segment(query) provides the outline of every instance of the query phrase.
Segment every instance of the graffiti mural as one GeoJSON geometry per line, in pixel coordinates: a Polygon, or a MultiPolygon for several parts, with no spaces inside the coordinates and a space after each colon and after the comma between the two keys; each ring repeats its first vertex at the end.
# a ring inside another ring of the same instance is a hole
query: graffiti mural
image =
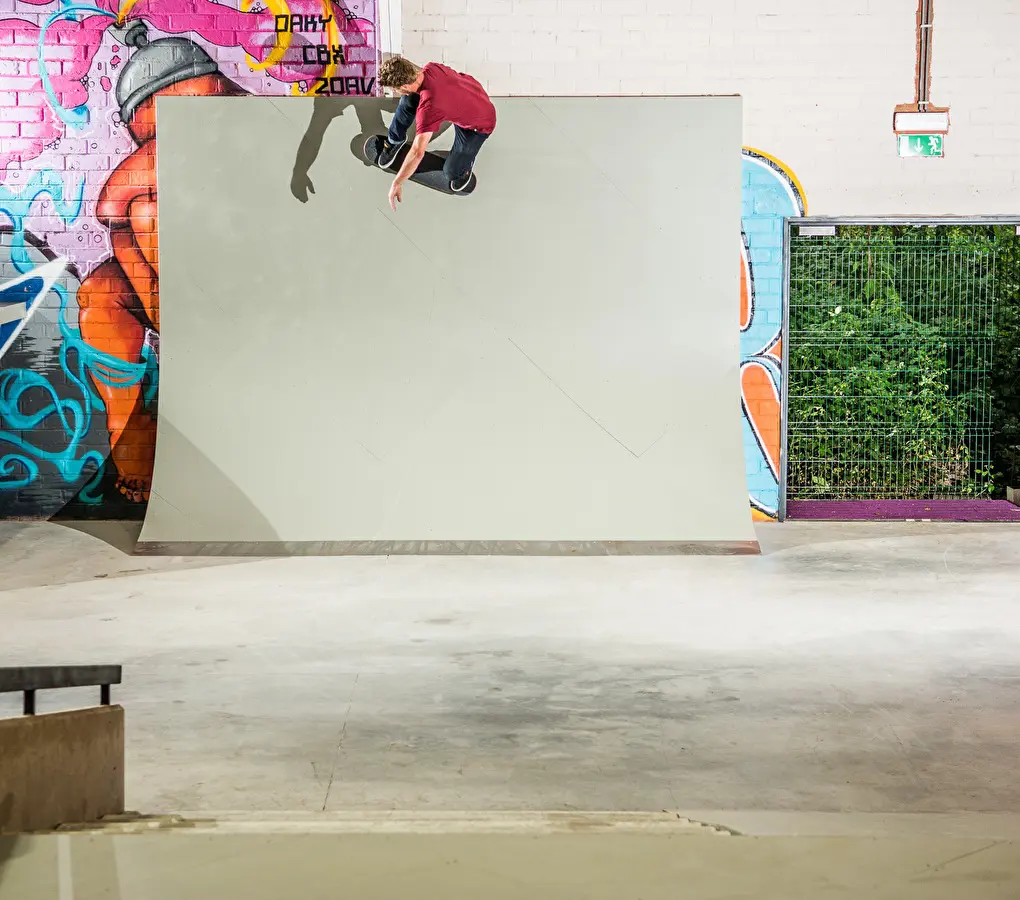
{"type": "Polygon", "coordinates": [[[159,327],[155,103],[157,96],[324,95],[376,95],[376,0],[357,0],[346,5],[329,0],[235,0],[235,5],[203,0],[0,0],[0,433],[0,516],[98,515],[140,517],[150,488],[158,391],[159,327]]]}
{"type": "Polygon", "coordinates": [[[740,337],[741,358],[740,381],[748,485],[753,514],[757,520],[774,520],[778,516],[779,496],[779,463],[781,436],[781,371],[783,311],[783,260],[784,218],[807,215],[805,195],[795,175],[782,163],[761,151],[745,148],[743,155],[742,184],[742,219],[740,337]]]}

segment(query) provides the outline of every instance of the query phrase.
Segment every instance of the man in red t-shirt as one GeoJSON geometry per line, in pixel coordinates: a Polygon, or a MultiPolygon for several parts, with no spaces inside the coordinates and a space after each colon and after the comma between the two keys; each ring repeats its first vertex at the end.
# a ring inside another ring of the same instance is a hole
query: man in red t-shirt
{"type": "Polygon", "coordinates": [[[421,68],[398,55],[383,62],[378,73],[379,86],[395,90],[402,95],[379,158],[379,166],[391,168],[403,144],[412,121],[416,122],[416,135],[404,162],[394,180],[389,193],[390,206],[395,210],[397,202],[402,201],[402,186],[418,167],[435,132],[448,120],[455,126],[455,136],[452,149],[444,165],[444,172],[453,191],[463,190],[469,183],[475,159],[483,143],[496,128],[496,110],[481,84],[469,75],[458,72],[442,64],[431,62],[421,68]]]}

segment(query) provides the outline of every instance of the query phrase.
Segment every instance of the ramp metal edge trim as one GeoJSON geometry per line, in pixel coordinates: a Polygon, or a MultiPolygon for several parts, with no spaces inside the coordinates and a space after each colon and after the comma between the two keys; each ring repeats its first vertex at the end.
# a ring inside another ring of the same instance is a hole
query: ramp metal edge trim
{"type": "Polygon", "coordinates": [[[160,542],[143,540],[136,543],[135,555],[243,557],[422,555],[441,556],[571,556],[585,557],[606,556],[735,555],[757,555],[761,553],[758,541],[684,541],[680,542],[598,541],[351,541],[309,541],[293,542],[271,541],[231,542],[160,542]]]}

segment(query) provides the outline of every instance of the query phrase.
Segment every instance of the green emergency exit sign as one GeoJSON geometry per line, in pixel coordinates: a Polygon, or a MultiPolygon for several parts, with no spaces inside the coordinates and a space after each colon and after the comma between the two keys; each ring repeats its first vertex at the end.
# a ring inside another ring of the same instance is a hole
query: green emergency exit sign
{"type": "Polygon", "coordinates": [[[898,138],[898,149],[900,157],[919,157],[940,158],[944,157],[944,135],[936,134],[900,134],[898,138]]]}

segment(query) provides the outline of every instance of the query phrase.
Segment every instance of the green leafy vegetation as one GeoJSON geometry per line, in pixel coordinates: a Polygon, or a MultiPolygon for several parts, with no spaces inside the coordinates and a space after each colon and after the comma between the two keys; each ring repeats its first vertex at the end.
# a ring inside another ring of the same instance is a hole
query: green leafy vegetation
{"type": "Polygon", "coordinates": [[[1020,483],[1020,244],[1013,227],[841,227],[836,238],[794,237],[791,249],[791,290],[788,490],[790,499],[993,497],[1020,483]]]}

